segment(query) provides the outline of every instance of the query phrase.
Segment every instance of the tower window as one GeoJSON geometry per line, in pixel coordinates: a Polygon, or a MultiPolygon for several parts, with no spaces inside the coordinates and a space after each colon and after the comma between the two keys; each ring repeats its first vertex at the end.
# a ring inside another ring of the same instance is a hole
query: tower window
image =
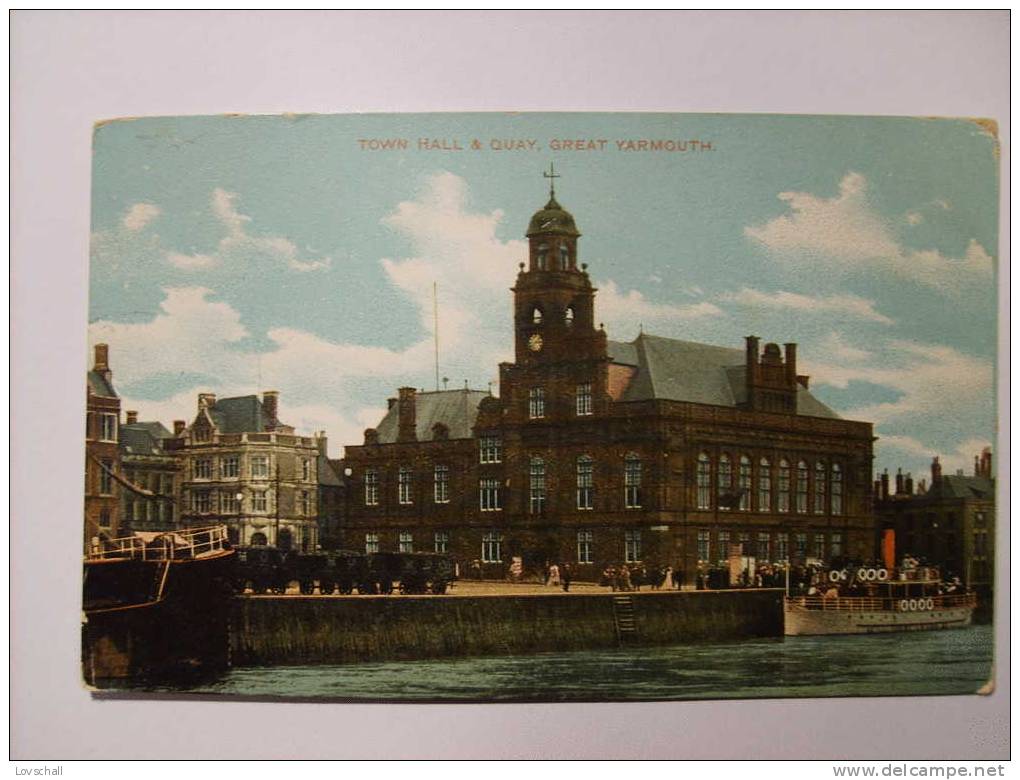
{"type": "Polygon", "coordinates": [[[576,414],[579,416],[587,416],[592,414],[592,398],[591,383],[582,383],[577,385],[576,390],[576,414]]]}
{"type": "Polygon", "coordinates": [[[542,245],[538,246],[538,251],[536,257],[536,266],[537,270],[546,270],[548,249],[547,245],[542,245]]]}
{"type": "Polygon", "coordinates": [[[543,318],[543,314],[541,308],[537,306],[535,306],[532,312],[532,320],[533,324],[541,324],[543,318]]]}
{"type": "Polygon", "coordinates": [[[545,397],[544,388],[536,387],[529,390],[529,419],[535,419],[545,418],[545,397]]]}
{"type": "Polygon", "coordinates": [[[574,310],[572,306],[568,306],[566,310],[564,316],[564,321],[566,326],[568,327],[572,326],[574,322],[575,316],[574,310]]]}
{"type": "Polygon", "coordinates": [[[560,270],[569,270],[569,250],[566,244],[560,244],[560,270]]]}

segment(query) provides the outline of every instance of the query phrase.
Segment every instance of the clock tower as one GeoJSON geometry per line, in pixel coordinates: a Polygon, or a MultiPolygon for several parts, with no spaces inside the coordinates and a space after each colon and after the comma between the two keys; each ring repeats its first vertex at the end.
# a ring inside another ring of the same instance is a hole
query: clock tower
{"type": "MultiPolygon", "coordinates": [[[[511,405],[523,404],[523,397],[533,388],[540,388],[548,399],[546,417],[568,414],[576,406],[567,400],[582,392],[591,394],[590,415],[602,405],[598,399],[605,395],[608,360],[605,331],[596,328],[594,320],[594,299],[596,290],[592,285],[585,264],[578,260],[578,240],[581,235],[571,214],[560,205],[552,185],[548,202],[532,216],[527,230],[528,262],[522,262],[513,291],[514,298],[515,363],[505,365],[501,377],[501,396],[511,405]]],[[[544,175],[552,181],[559,176],[552,170],[544,175]]]]}

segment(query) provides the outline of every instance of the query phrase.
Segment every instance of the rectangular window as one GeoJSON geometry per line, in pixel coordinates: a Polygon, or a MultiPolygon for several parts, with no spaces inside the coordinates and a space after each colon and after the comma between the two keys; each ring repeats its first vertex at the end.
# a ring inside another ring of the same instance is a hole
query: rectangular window
{"type": "Polygon", "coordinates": [[[434,533],[434,552],[439,553],[447,553],[449,550],[449,542],[450,536],[448,531],[438,531],[434,533]]]}
{"type": "Polygon", "coordinates": [[[776,537],[776,559],[779,561],[789,561],[789,539],[787,533],[778,533],[776,537]]]}
{"type": "Polygon", "coordinates": [[[698,559],[699,563],[704,563],[710,561],[710,532],[706,530],[697,532],[697,541],[698,559]]]}
{"type": "Polygon", "coordinates": [[[208,458],[199,458],[194,461],[194,479],[211,479],[212,475],[212,459],[208,458]]]}
{"type": "Polygon", "coordinates": [[[399,552],[404,553],[414,553],[413,538],[413,533],[404,531],[399,533],[399,552]]]}
{"type": "Polygon", "coordinates": [[[802,461],[797,465],[796,502],[796,513],[803,514],[807,513],[808,495],[808,469],[807,464],[802,461]]]}
{"type": "Polygon", "coordinates": [[[196,512],[205,514],[210,512],[212,503],[210,492],[206,491],[196,491],[194,494],[194,508],[196,512]]]}
{"type": "Polygon", "coordinates": [[[241,508],[241,504],[234,492],[225,492],[221,494],[221,511],[225,514],[240,514],[241,508]]]}
{"type": "Polygon", "coordinates": [[[750,544],[750,535],[747,533],[738,533],[738,540],[741,550],[741,555],[745,556],[749,556],[753,554],[750,544]]]}
{"type": "Polygon", "coordinates": [[[239,475],[239,458],[236,456],[227,456],[221,459],[221,474],[223,478],[237,478],[239,475]]]}
{"type": "Polygon", "coordinates": [[[632,530],[630,531],[625,531],[625,562],[629,563],[636,562],[640,562],[642,558],[641,539],[641,530],[632,530]]]}
{"type": "Polygon", "coordinates": [[[814,537],[814,557],[819,560],[825,560],[825,535],[822,533],[817,533],[814,537]]]}
{"type": "Polygon", "coordinates": [[[838,464],[833,464],[831,472],[831,486],[830,490],[831,514],[840,516],[843,512],[843,476],[841,468],[838,464]]]}
{"type": "Polygon", "coordinates": [[[730,533],[727,531],[719,531],[718,533],[719,561],[723,562],[727,561],[730,553],[730,533]]]}
{"type": "Polygon", "coordinates": [[[544,388],[536,387],[529,390],[529,419],[535,419],[545,418],[545,397],[544,388]]]}
{"type": "Polygon", "coordinates": [[[797,559],[803,561],[807,556],[807,534],[801,533],[795,534],[795,551],[797,559]]]}
{"type": "Polygon", "coordinates": [[[843,553],[843,540],[842,533],[832,533],[830,537],[830,545],[831,557],[834,558],[842,557],[843,553]]]}
{"type": "Polygon", "coordinates": [[[435,503],[449,503],[449,467],[445,465],[436,465],[434,468],[434,499],[435,503]]]}
{"type": "Polygon", "coordinates": [[[109,528],[111,525],[111,514],[109,509],[105,508],[100,510],[99,522],[99,527],[109,528]]]}
{"type": "Polygon", "coordinates": [[[790,493],[791,481],[790,464],[785,460],[781,460],[779,467],[778,482],[777,511],[781,513],[788,513],[790,510],[790,493]]]}
{"type": "Polygon", "coordinates": [[[403,505],[408,505],[413,503],[413,474],[410,467],[400,467],[398,474],[398,502],[403,505]]]}
{"type": "Polygon", "coordinates": [[[113,491],[113,486],[112,473],[114,466],[113,461],[109,459],[103,459],[101,462],[101,467],[99,471],[99,493],[102,495],[112,495],[113,491]]]}
{"type": "Polygon", "coordinates": [[[307,459],[302,459],[301,465],[302,475],[302,481],[311,481],[312,477],[312,460],[305,458],[307,459]]]}
{"type": "Polygon", "coordinates": [[[532,459],[529,471],[529,507],[532,514],[543,514],[546,498],[546,476],[544,460],[538,459],[532,459]]]}
{"type": "Polygon", "coordinates": [[[592,396],[591,383],[582,383],[577,385],[576,392],[576,413],[579,417],[593,414],[592,405],[592,396]]]}
{"type": "Polygon", "coordinates": [[[379,537],[379,533],[365,533],[365,550],[366,554],[378,553],[380,550],[379,537]]]}
{"type": "Polygon", "coordinates": [[[313,503],[311,491],[302,491],[300,503],[301,514],[307,517],[313,515],[313,503]]]}
{"type": "Polygon", "coordinates": [[[589,564],[593,563],[593,531],[589,530],[582,530],[577,532],[577,562],[580,564],[589,564]]]}
{"type": "Polygon", "coordinates": [[[264,513],[267,511],[267,495],[266,491],[253,491],[251,495],[251,512],[264,513]]]}
{"type": "Polygon", "coordinates": [[[479,488],[479,507],[481,511],[499,511],[502,509],[501,500],[501,489],[500,480],[493,478],[480,479],[479,488]]]}
{"type": "Polygon", "coordinates": [[[581,457],[577,462],[576,485],[576,505],[578,510],[592,510],[594,498],[593,469],[594,469],[592,459],[585,457],[581,457]]]}
{"type": "Polygon", "coordinates": [[[975,532],[973,536],[973,555],[976,557],[983,557],[987,555],[987,531],[982,531],[980,532],[975,532]]]}
{"type": "Polygon", "coordinates": [[[757,542],[755,554],[756,560],[760,562],[770,561],[770,535],[766,532],[760,532],[757,536],[757,542]]]}
{"type": "Polygon", "coordinates": [[[500,437],[492,436],[484,436],[480,438],[480,463],[500,463],[502,454],[502,441],[500,437]]]}
{"type": "Polygon", "coordinates": [[[365,506],[374,506],[378,505],[379,493],[379,479],[377,469],[366,469],[364,476],[365,496],[365,506]]]}
{"type": "Polygon", "coordinates": [[[711,509],[711,504],[712,483],[711,476],[711,461],[707,454],[703,453],[698,457],[696,477],[697,491],[697,509],[711,509]]]}
{"type": "Polygon", "coordinates": [[[100,414],[100,421],[101,425],[100,434],[101,441],[117,442],[117,429],[118,415],[114,414],[104,414],[100,414]]]}
{"type": "Polygon", "coordinates": [[[502,549],[503,535],[498,532],[490,532],[483,535],[482,548],[482,562],[487,563],[498,563],[502,562],[502,549]]]}
{"type": "Polygon", "coordinates": [[[268,478],[269,474],[269,458],[265,455],[253,455],[251,458],[251,474],[252,478],[268,478]]]}
{"type": "Polygon", "coordinates": [[[634,456],[630,456],[625,459],[625,507],[629,509],[640,508],[642,503],[641,498],[642,470],[641,460],[634,456]]]}

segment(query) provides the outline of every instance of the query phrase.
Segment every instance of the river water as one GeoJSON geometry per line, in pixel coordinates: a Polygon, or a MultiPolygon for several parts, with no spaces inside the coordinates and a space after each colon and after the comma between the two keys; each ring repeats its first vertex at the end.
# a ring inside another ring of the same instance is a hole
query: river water
{"type": "MultiPolygon", "coordinates": [[[[990,625],[953,630],[835,637],[793,637],[704,644],[643,647],[512,656],[313,666],[233,668],[218,678],[188,685],[184,690],[205,694],[387,701],[579,701],[864,696],[975,693],[991,679],[994,635],[990,625]]],[[[147,689],[182,692],[182,685],[147,689]]]]}

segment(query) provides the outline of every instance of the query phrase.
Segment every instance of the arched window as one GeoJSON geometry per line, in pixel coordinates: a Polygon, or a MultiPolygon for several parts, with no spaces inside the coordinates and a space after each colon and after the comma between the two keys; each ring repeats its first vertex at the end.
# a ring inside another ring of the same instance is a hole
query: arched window
{"type": "Polygon", "coordinates": [[[767,512],[771,511],[772,486],[771,483],[771,466],[770,461],[766,458],[761,458],[759,462],[758,481],[758,512],[767,512]]]}
{"type": "Polygon", "coordinates": [[[830,490],[831,512],[834,515],[839,515],[843,513],[843,475],[839,464],[833,463],[831,467],[831,486],[830,490]]]}
{"type": "Polygon", "coordinates": [[[531,458],[529,466],[529,506],[531,514],[542,514],[544,510],[546,498],[546,468],[544,460],[540,458],[531,458]]]}
{"type": "Polygon", "coordinates": [[[251,546],[265,546],[269,543],[265,534],[261,532],[256,532],[251,536],[250,543],[251,546]]]}
{"type": "Polygon", "coordinates": [[[719,459],[717,474],[717,485],[718,507],[727,510],[732,508],[732,465],[731,460],[728,454],[723,453],[719,459]]]}
{"type": "Polygon", "coordinates": [[[807,513],[808,499],[808,482],[809,472],[807,463],[801,460],[797,465],[796,500],[795,508],[797,513],[802,514],[807,513]]]}
{"type": "Polygon", "coordinates": [[[560,245],[560,270],[569,270],[569,249],[565,243],[560,245]]]}
{"type": "Polygon", "coordinates": [[[750,458],[745,455],[741,455],[739,461],[738,483],[739,495],[739,511],[750,511],[752,486],[752,470],[750,458]]]}
{"type": "Polygon", "coordinates": [[[630,453],[625,458],[625,508],[641,508],[641,502],[642,465],[640,457],[634,453],[630,453]]]}
{"type": "Polygon", "coordinates": [[[815,468],[814,501],[814,514],[821,515],[825,513],[826,493],[826,464],[822,461],[817,461],[815,468]]]}
{"type": "Polygon", "coordinates": [[[573,325],[575,317],[575,313],[572,306],[568,306],[565,311],[564,318],[565,326],[570,327],[573,325]]]}
{"type": "Polygon", "coordinates": [[[576,504],[578,510],[593,510],[593,499],[594,495],[593,474],[594,469],[591,457],[583,455],[577,459],[576,468],[576,504]]]}
{"type": "Polygon", "coordinates": [[[546,270],[547,264],[548,245],[543,244],[538,247],[536,258],[536,264],[537,270],[546,270]]]}
{"type": "Polygon", "coordinates": [[[697,507],[700,509],[711,509],[711,459],[707,453],[703,452],[698,455],[696,482],[697,480],[697,507]]]}
{"type": "Polygon", "coordinates": [[[786,459],[782,459],[779,464],[778,485],[778,496],[777,511],[781,513],[788,513],[790,510],[790,499],[791,479],[790,464],[786,459]]]}
{"type": "Polygon", "coordinates": [[[541,307],[536,306],[533,308],[531,320],[533,324],[541,324],[543,317],[543,313],[541,307]]]}

